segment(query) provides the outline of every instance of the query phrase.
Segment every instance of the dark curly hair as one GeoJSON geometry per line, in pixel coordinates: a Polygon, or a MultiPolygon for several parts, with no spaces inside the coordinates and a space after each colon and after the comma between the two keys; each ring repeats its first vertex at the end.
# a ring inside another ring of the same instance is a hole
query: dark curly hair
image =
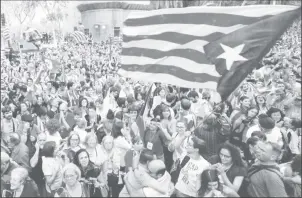
{"type": "Polygon", "coordinates": [[[275,113],[280,112],[281,118],[278,122],[283,121],[283,120],[285,116],[286,115],[282,112],[283,111],[278,108],[272,107],[266,112],[267,115],[272,118],[272,114],[275,113]]]}
{"type": "Polygon", "coordinates": [[[84,152],[87,154],[89,161],[89,163],[92,163],[90,160],[89,154],[86,149],[81,149],[77,151],[74,157],[73,163],[79,167],[81,170],[82,168],[82,167],[79,161],[79,155],[84,152]]]}
{"type": "Polygon", "coordinates": [[[225,144],[222,144],[218,150],[217,155],[218,153],[218,158],[220,163],[221,162],[220,155],[220,153],[222,149],[226,149],[230,152],[232,159],[232,161],[235,166],[244,167],[244,165],[243,161],[241,157],[239,148],[233,145],[234,144],[227,143],[223,143],[225,144]]]}
{"type": "Polygon", "coordinates": [[[56,119],[50,119],[46,124],[46,128],[51,136],[53,134],[56,132],[60,129],[60,124],[58,120],[56,119]]]}
{"type": "Polygon", "coordinates": [[[218,182],[218,190],[221,191],[222,191],[222,182],[221,184],[218,175],[219,175],[217,170],[215,169],[207,169],[203,171],[201,175],[201,187],[198,192],[198,197],[204,197],[208,187],[208,183],[211,182],[218,182]]]}

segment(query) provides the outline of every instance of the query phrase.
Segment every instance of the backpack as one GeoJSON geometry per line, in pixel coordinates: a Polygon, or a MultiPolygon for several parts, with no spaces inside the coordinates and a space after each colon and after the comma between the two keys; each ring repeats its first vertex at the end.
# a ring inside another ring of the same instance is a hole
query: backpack
{"type": "Polygon", "coordinates": [[[180,159],[177,159],[171,170],[170,174],[171,176],[171,180],[173,184],[174,182],[174,186],[177,183],[181,169],[189,162],[190,158],[189,156],[185,156],[185,157],[180,164],[180,159]]]}
{"type": "Polygon", "coordinates": [[[262,166],[253,166],[248,170],[248,174],[247,175],[243,180],[240,188],[238,192],[238,193],[240,196],[241,197],[251,197],[248,193],[248,187],[250,184],[250,179],[253,175],[262,170],[267,170],[273,172],[278,175],[281,179],[283,182],[283,179],[279,173],[279,168],[276,166],[267,166],[262,165],[262,166]]]}

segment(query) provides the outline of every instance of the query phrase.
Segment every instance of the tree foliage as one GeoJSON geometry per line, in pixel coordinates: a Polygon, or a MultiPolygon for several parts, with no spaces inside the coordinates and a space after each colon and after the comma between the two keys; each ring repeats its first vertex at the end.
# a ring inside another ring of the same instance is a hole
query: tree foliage
{"type": "Polygon", "coordinates": [[[301,1],[299,0],[151,0],[151,2],[150,2],[154,9],[175,8],[183,7],[196,6],[238,6],[249,5],[268,4],[272,4],[281,5],[279,4],[286,5],[301,5],[301,1]]]}
{"type": "MultiPolygon", "coordinates": [[[[36,9],[38,5],[38,2],[33,0],[30,0],[26,1],[5,1],[4,5],[6,10],[6,13],[9,13],[9,15],[13,15],[13,17],[17,19],[20,25],[24,24],[25,21],[31,21],[34,17],[36,13],[36,9]]],[[[2,5],[2,0],[1,3],[2,5]]]]}

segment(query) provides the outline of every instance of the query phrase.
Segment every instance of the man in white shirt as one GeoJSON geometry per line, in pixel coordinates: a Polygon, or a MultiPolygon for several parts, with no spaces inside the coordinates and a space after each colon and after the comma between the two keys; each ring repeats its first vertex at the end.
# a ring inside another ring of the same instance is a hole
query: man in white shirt
{"type": "Polygon", "coordinates": [[[283,145],[282,135],[280,130],[281,129],[275,126],[275,121],[271,118],[268,116],[264,114],[261,114],[258,116],[259,120],[259,124],[249,128],[246,134],[246,139],[250,138],[253,132],[258,131],[262,131],[266,135],[267,141],[276,143],[277,144],[282,147],[283,145]]]}
{"type": "Polygon", "coordinates": [[[181,170],[179,175],[178,180],[175,186],[175,190],[173,194],[177,197],[198,197],[198,190],[200,189],[201,185],[201,175],[204,170],[209,168],[210,167],[210,163],[204,159],[201,155],[205,152],[206,148],[204,141],[194,136],[190,136],[187,141],[186,148],[187,153],[186,151],[180,159],[182,161],[186,155],[190,157],[190,159],[186,164],[181,170]]]}

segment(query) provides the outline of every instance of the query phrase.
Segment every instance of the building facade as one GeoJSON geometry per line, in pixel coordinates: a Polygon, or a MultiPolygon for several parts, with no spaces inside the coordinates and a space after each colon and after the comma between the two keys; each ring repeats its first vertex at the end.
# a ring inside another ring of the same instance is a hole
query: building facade
{"type": "Polygon", "coordinates": [[[146,2],[149,4],[135,4],[134,0],[133,3],[117,2],[97,2],[85,4],[81,4],[77,6],[78,9],[81,14],[81,21],[85,28],[85,32],[91,34],[95,42],[100,42],[106,40],[111,36],[119,36],[122,31],[123,27],[123,23],[127,17],[131,12],[134,12],[146,10],[150,10],[151,8],[149,2],[146,2]]]}

